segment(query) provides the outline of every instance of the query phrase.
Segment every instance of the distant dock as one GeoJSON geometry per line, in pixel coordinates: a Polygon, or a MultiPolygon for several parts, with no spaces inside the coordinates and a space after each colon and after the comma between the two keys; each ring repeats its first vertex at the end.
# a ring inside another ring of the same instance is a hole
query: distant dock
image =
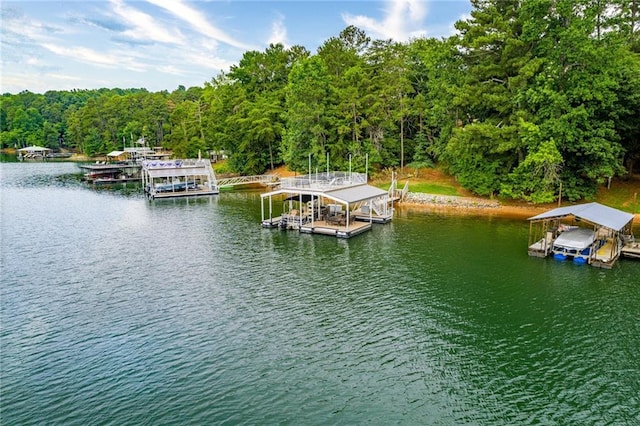
{"type": "Polygon", "coordinates": [[[78,166],[84,171],[83,179],[89,183],[98,184],[111,184],[116,183],[139,182],[141,179],[140,170],[141,172],[141,165],[135,162],[129,161],[113,162],[97,161],[99,162],[88,164],[82,164],[78,166]]]}
{"type": "Polygon", "coordinates": [[[206,159],[178,159],[174,160],[146,160],[141,162],[143,188],[150,199],[155,199],[198,196],[218,194],[219,190],[216,178],[210,160],[206,159]]]}

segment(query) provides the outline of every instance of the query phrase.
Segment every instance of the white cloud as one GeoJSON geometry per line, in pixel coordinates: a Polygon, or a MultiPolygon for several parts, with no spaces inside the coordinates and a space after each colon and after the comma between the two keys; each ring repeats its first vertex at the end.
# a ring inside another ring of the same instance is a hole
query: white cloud
{"type": "Polygon", "coordinates": [[[272,30],[268,40],[268,44],[277,44],[279,43],[286,47],[290,46],[287,40],[287,29],[284,23],[284,16],[279,15],[277,19],[273,21],[272,26],[272,30]]]}
{"type": "Polygon", "coordinates": [[[42,47],[57,55],[75,60],[81,62],[104,67],[115,67],[124,68],[133,71],[144,71],[147,67],[137,62],[132,58],[119,53],[99,52],[95,50],[80,46],[68,47],[50,43],[42,43],[42,47]]]}
{"type": "Polygon", "coordinates": [[[406,41],[413,37],[426,34],[426,30],[422,26],[427,14],[426,2],[423,0],[387,0],[384,10],[384,17],[381,21],[367,16],[344,14],[342,17],[346,24],[356,26],[366,31],[377,38],[387,39],[389,38],[398,41],[406,41]]]}
{"type": "Polygon", "coordinates": [[[184,36],[178,30],[168,31],[165,26],[155,21],[153,17],[136,9],[127,6],[120,0],[111,0],[114,12],[128,24],[131,28],[120,33],[125,36],[130,37],[136,40],[149,40],[163,43],[180,44],[184,44],[185,40],[184,36]]]}
{"type": "Polygon", "coordinates": [[[201,67],[204,67],[213,70],[224,70],[228,68],[235,63],[222,58],[207,55],[197,52],[187,53],[185,56],[185,61],[192,63],[197,64],[201,67]]]}
{"type": "Polygon", "coordinates": [[[223,31],[210,24],[202,13],[185,4],[182,0],[147,0],[149,3],[162,8],[173,14],[173,15],[186,22],[196,31],[206,36],[237,48],[251,50],[251,46],[239,41],[228,35],[223,31]]]}

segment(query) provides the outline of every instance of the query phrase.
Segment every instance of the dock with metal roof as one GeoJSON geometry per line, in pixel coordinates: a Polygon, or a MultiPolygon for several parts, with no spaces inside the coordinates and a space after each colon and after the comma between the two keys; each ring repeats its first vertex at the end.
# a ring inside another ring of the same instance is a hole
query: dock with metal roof
{"type": "Polygon", "coordinates": [[[387,191],[368,185],[366,174],[335,171],[311,174],[281,179],[279,188],[261,195],[262,226],[270,228],[291,229],[306,233],[311,233],[335,236],[339,238],[349,238],[371,229],[373,223],[388,223],[393,217],[393,208],[387,191]],[[281,202],[274,206],[274,199],[281,202]]]}
{"type": "Polygon", "coordinates": [[[541,257],[552,255],[557,259],[571,258],[577,263],[587,263],[593,266],[611,269],[622,254],[635,254],[634,244],[636,244],[632,231],[634,215],[594,202],[585,204],[556,208],[529,218],[530,225],[528,253],[532,256],[541,257]],[[572,238],[573,234],[581,238],[572,238]]]}
{"type": "Polygon", "coordinates": [[[142,181],[144,189],[150,199],[183,197],[219,194],[217,182],[210,160],[206,159],[177,159],[175,160],[146,160],[142,162],[142,181]]]}

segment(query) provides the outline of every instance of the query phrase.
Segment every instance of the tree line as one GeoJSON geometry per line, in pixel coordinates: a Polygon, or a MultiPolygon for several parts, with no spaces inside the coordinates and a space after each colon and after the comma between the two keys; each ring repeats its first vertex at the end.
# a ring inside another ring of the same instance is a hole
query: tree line
{"type": "Polygon", "coordinates": [[[151,93],[144,89],[116,89],[52,91],[40,95],[28,92],[2,95],[0,146],[19,147],[32,144],[70,148],[92,156],[123,147],[142,136],[153,145],[172,149],[177,157],[195,157],[199,151],[224,150],[229,157],[228,167],[239,174],[257,174],[283,164],[296,171],[306,172],[311,155],[315,167],[324,170],[328,157],[333,169],[365,169],[365,156],[372,168],[428,167],[437,163],[450,172],[463,186],[480,195],[497,195],[537,202],[553,202],[562,184],[563,196],[572,200],[592,197],[598,185],[612,177],[634,175],[640,159],[640,0],[472,0],[471,18],[456,22],[458,34],[445,39],[419,38],[403,43],[387,40],[372,40],[363,30],[350,26],[324,42],[314,55],[302,46],[271,45],[263,51],[247,51],[238,64],[201,86],[151,93]]]}

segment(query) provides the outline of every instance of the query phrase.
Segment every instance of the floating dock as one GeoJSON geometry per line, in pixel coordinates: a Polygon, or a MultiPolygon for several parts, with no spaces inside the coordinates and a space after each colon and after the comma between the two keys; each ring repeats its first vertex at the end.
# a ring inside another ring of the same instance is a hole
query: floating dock
{"type": "Polygon", "coordinates": [[[82,164],[78,166],[85,171],[83,178],[86,181],[95,184],[107,184],[133,182],[141,180],[141,164],[132,161],[114,162],[103,162],[99,161],[91,164],[82,164]]]}
{"type": "Polygon", "coordinates": [[[586,263],[594,266],[608,269],[612,268],[621,255],[640,258],[640,248],[632,233],[634,215],[596,203],[589,203],[580,205],[556,208],[528,219],[530,223],[529,241],[528,252],[530,256],[541,257],[546,257],[550,255],[559,260],[571,259],[575,263],[586,263]]]}
{"type": "Polygon", "coordinates": [[[368,185],[366,174],[335,171],[281,179],[279,188],[261,195],[262,227],[295,230],[300,232],[335,236],[339,238],[348,238],[370,230],[373,223],[388,223],[392,218],[393,212],[388,191],[368,185]],[[274,209],[274,197],[283,203],[278,216],[274,209]]]}
{"type": "Polygon", "coordinates": [[[142,162],[142,180],[144,189],[150,199],[154,199],[211,195],[219,193],[217,182],[210,160],[206,159],[177,159],[168,161],[158,160],[147,160],[142,162]]]}
{"type": "Polygon", "coordinates": [[[634,241],[635,242],[630,242],[624,245],[621,250],[621,254],[626,257],[640,259],[640,242],[634,241]]]}

